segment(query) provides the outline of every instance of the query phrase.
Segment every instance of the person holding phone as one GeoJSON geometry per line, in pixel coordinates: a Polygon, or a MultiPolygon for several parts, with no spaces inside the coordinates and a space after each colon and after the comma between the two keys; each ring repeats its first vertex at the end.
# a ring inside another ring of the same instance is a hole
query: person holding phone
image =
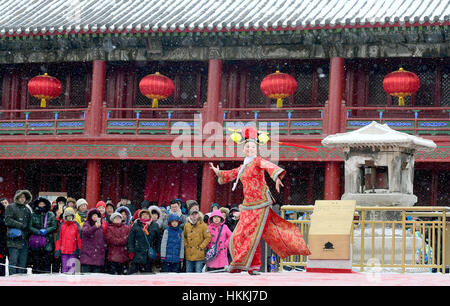
{"type": "Polygon", "coordinates": [[[102,225],[102,217],[100,211],[95,208],[88,210],[86,222],[83,224],[82,231],[81,255],[80,260],[82,273],[102,273],[105,264],[106,248],[106,242],[102,225]]]}

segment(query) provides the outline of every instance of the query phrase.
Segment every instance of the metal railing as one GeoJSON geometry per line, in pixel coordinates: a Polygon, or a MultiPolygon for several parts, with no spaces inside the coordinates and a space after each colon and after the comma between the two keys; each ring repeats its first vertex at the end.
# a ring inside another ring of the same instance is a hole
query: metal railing
{"type": "Polygon", "coordinates": [[[344,131],[358,129],[368,124],[372,121],[376,121],[380,123],[384,123],[396,130],[416,135],[446,135],[450,134],[450,107],[360,107],[342,107],[343,117],[341,129],[344,131]]]}
{"type": "Polygon", "coordinates": [[[179,122],[187,123],[193,130],[200,128],[196,124],[195,119],[195,115],[201,116],[202,112],[202,108],[104,108],[104,113],[103,117],[106,122],[103,126],[103,134],[110,134],[116,133],[121,134],[171,134],[172,125],[179,122]]]}
{"type": "MultiPolygon", "coordinates": [[[[447,212],[450,211],[450,207],[436,206],[396,207],[364,207],[356,206],[351,236],[352,252],[352,266],[360,271],[374,267],[388,269],[404,273],[410,271],[421,272],[433,270],[445,273],[446,266],[450,265],[450,261],[446,257],[450,255],[450,246],[447,220],[447,212]],[[396,214],[396,220],[379,220],[367,219],[368,215],[381,212],[396,214]]],[[[298,226],[308,244],[308,234],[311,223],[310,217],[313,212],[314,206],[308,205],[286,205],[281,207],[281,216],[285,219],[285,212],[289,210],[303,217],[288,221],[298,225],[298,226]]],[[[282,272],[285,266],[294,267],[307,267],[307,256],[294,255],[280,260],[280,268],[282,272]]]]}
{"type": "Polygon", "coordinates": [[[85,133],[86,123],[85,125],[88,108],[63,108],[59,109],[37,109],[15,110],[0,110],[0,135],[28,135],[37,134],[41,135],[76,134],[81,134],[85,133]]]}
{"type": "Polygon", "coordinates": [[[322,134],[324,126],[323,122],[325,107],[298,107],[292,108],[287,107],[278,109],[270,108],[222,108],[224,125],[231,127],[238,123],[255,122],[258,128],[270,128],[272,124],[277,123],[279,132],[281,134],[287,135],[308,134],[322,134]]]}

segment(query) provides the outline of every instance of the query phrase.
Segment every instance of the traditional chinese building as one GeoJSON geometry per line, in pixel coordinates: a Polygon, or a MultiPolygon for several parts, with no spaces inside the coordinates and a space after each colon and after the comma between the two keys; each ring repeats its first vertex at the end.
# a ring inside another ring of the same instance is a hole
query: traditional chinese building
{"type": "MultiPolygon", "coordinates": [[[[311,204],[317,199],[338,199],[344,193],[343,152],[321,146],[321,140],[328,135],[357,129],[375,120],[397,130],[431,139],[438,145],[433,153],[419,152],[416,159],[414,192],[418,197],[418,205],[448,205],[450,198],[450,66],[449,24],[450,8],[447,1],[379,0],[318,1],[275,0],[121,1],[116,0],[42,1],[5,0],[0,3],[0,91],[2,96],[0,115],[0,194],[11,199],[16,189],[27,187],[36,197],[39,191],[56,192],[63,191],[76,198],[86,197],[91,207],[100,199],[111,197],[116,203],[124,193],[138,204],[145,199],[162,203],[174,198],[198,199],[205,212],[213,201],[222,205],[241,202],[242,190],[231,192],[231,185],[218,185],[209,165],[211,161],[226,170],[239,165],[241,157],[209,157],[202,153],[188,158],[172,156],[171,143],[180,135],[169,132],[176,122],[189,122],[194,136],[207,122],[255,122],[259,127],[279,123],[280,141],[318,147],[318,153],[295,147],[280,146],[280,165],[287,170],[282,193],[275,196],[280,203],[311,204]],[[386,93],[382,83],[386,75],[401,68],[418,75],[421,88],[413,95],[405,98],[406,106],[399,107],[397,98],[386,93]],[[298,83],[296,92],[285,100],[282,108],[276,108],[276,101],[264,96],[260,88],[261,80],[277,70],[290,74],[298,83]],[[174,81],[175,90],[170,97],[159,101],[159,108],[151,108],[152,102],[138,88],[142,78],[156,71],[174,81]],[[34,77],[46,73],[61,81],[62,92],[42,109],[39,99],[28,93],[28,83],[34,77]],[[201,115],[201,127],[194,119],[194,115],[201,115]]],[[[191,150],[202,146],[192,140],[191,150]]]]}

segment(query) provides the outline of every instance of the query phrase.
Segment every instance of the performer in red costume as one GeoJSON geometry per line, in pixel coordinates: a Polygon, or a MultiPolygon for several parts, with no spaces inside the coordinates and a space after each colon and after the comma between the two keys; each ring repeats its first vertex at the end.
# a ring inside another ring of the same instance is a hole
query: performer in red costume
{"type": "Polygon", "coordinates": [[[242,130],[244,140],[240,142],[241,136],[234,133],[231,138],[236,142],[245,144],[243,149],[245,156],[244,162],[240,167],[230,170],[222,170],[210,163],[211,169],[218,175],[218,184],[224,184],[235,180],[232,190],[234,190],[240,178],[243,185],[244,200],[241,207],[242,211],[240,216],[240,220],[231,237],[230,246],[233,260],[228,269],[232,273],[238,273],[246,269],[250,275],[260,275],[261,258],[260,241],[262,237],[277,255],[283,258],[292,255],[311,255],[300,231],[296,225],[281,218],[271,208],[274,200],[264,178],[264,171],[267,171],[271,178],[276,184],[276,191],[280,192],[281,181],[285,174],[285,170],[257,155],[257,146],[264,137],[268,141],[268,136],[258,137],[258,131],[252,127],[247,127],[242,130]]]}

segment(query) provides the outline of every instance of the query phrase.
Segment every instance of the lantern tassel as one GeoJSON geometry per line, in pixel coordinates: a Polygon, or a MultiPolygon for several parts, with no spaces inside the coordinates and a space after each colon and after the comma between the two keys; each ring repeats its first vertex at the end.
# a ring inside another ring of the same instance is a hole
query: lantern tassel
{"type": "Polygon", "coordinates": [[[399,106],[405,106],[405,101],[403,96],[400,96],[399,99],[399,106]]]}
{"type": "Polygon", "coordinates": [[[42,108],[46,108],[46,100],[47,99],[43,98],[42,97],[40,107],[42,108]]]}
{"type": "Polygon", "coordinates": [[[158,99],[153,99],[152,102],[152,108],[158,108],[158,99]]]}
{"type": "Polygon", "coordinates": [[[282,108],[283,106],[283,99],[282,98],[278,98],[277,101],[277,105],[276,103],[277,108],[282,108]]]}

